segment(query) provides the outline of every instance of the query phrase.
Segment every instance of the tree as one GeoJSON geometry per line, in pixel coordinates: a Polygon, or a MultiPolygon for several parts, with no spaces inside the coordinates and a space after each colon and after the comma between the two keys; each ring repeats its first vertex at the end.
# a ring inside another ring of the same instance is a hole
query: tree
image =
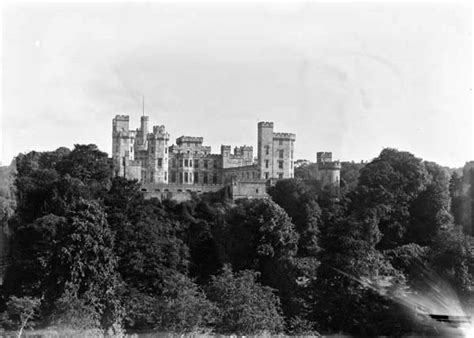
{"type": "Polygon", "coordinates": [[[428,174],[424,189],[416,197],[409,206],[410,220],[405,241],[417,243],[421,245],[429,245],[440,229],[444,228],[452,224],[453,219],[450,213],[450,206],[451,202],[449,192],[449,176],[446,170],[434,163],[430,162],[423,162],[428,174]]]}
{"type": "Polygon", "coordinates": [[[383,150],[379,156],[369,163],[360,171],[359,184],[350,197],[352,202],[350,207],[353,213],[360,219],[375,217],[377,225],[383,235],[382,239],[379,245],[379,249],[390,249],[407,242],[406,236],[410,222],[410,207],[419,194],[426,189],[428,172],[420,159],[409,153],[387,148],[383,150]]]}
{"type": "Polygon", "coordinates": [[[353,162],[341,162],[340,181],[342,190],[346,191],[350,191],[356,188],[358,181],[361,169],[366,165],[362,162],[358,163],[351,161],[353,162]]]}
{"type": "Polygon", "coordinates": [[[36,319],[41,301],[40,299],[36,298],[26,297],[22,297],[10,296],[10,297],[7,303],[7,308],[6,312],[2,313],[0,318],[0,322],[1,326],[6,328],[18,330],[17,338],[21,338],[24,329],[30,327],[34,325],[33,321],[36,319]]]}
{"type": "Polygon", "coordinates": [[[317,241],[319,230],[318,226],[320,222],[321,211],[317,202],[317,198],[316,191],[302,181],[295,179],[279,180],[275,186],[271,187],[268,192],[272,199],[287,212],[295,226],[295,229],[299,235],[298,252],[299,256],[316,255],[319,249],[317,241]]]}
{"type": "Polygon", "coordinates": [[[402,274],[395,270],[379,251],[375,249],[377,234],[377,229],[372,221],[361,222],[351,217],[334,219],[331,224],[326,224],[321,233],[321,264],[319,268],[317,277],[312,283],[311,290],[314,298],[312,319],[317,325],[318,331],[329,332],[341,332],[363,336],[371,336],[406,333],[409,328],[404,317],[397,314],[402,313],[399,305],[383,295],[386,291],[380,292],[378,285],[389,285],[390,289],[404,286],[404,278],[402,274]]]}
{"type": "Polygon", "coordinates": [[[127,309],[125,320],[127,327],[137,330],[157,330],[183,334],[197,332],[210,329],[214,323],[217,315],[217,308],[206,297],[203,291],[194,283],[189,278],[182,274],[175,274],[166,278],[160,295],[154,295],[142,292],[133,288],[128,289],[125,301],[127,309]]]}
{"type": "Polygon", "coordinates": [[[283,330],[283,319],[278,298],[273,292],[271,288],[264,286],[257,282],[259,274],[250,270],[243,270],[234,274],[229,266],[225,266],[220,275],[213,277],[207,290],[208,298],[215,303],[219,310],[221,317],[217,319],[216,328],[216,332],[227,334],[250,335],[260,334],[264,332],[279,333],[283,330]]]}
{"type": "Polygon", "coordinates": [[[439,273],[441,277],[454,287],[461,295],[472,297],[471,290],[474,280],[474,242],[473,237],[463,234],[460,228],[449,227],[440,232],[436,237],[430,251],[430,262],[433,269],[439,273]]]}
{"type": "Polygon", "coordinates": [[[118,288],[118,276],[116,272],[116,258],[113,252],[113,236],[105,218],[105,214],[97,202],[80,200],[63,216],[49,215],[39,218],[33,224],[19,225],[14,234],[14,247],[12,264],[7,271],[3,292],[7,295],[26,295],[34,297],[43,298],[43,316],[47,317],[53,313],[58,300],[69,294],[91,306],[100,318],[102,328],[108,328],[114,325],[116,321],[120,321],[121,309],[116,292],[118,288]]]}

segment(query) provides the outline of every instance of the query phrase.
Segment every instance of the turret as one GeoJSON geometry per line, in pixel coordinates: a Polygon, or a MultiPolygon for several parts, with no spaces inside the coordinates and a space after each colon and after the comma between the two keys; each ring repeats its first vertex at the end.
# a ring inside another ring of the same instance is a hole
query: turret
{"type": "Polygon", "coordinates": [[[114,174],[120,176],[126,176],[126,166],[129,161],[134,159],[133,144],[134,139],[134,135],[129,129],[129,116],[125,115],[117,115],[112,121],[112,157],[114,168],[114,174]]]}
{"type": "Polygon", "coordinates": [[[168,143],[170,136],[166,131],[164,126],[153,126],[153,133],[149,133],[147,136],[148,152],[148,173],[147,177],[149,182],[154,183],[168,183],[168,161],[169,157],[168,150],[168,143]]]}
{"type": "Polygon", "coordinates": [[[339,161],[332,161],[332,152],[318,152],[316,158],[317,156],[317,168],[318,172],[317,177],[321,182],[322,186],[326,186],[330,185],[338,188],[340,181],[340,175],[341,165],[339,161]]]}
{"type": "Polygon", "coordinates": [[[257,148],[258,155],[258,165],[260,174],[260,178],[265,179],[270,179],[273,175],[273,122],[258,122],[258,150],[257,148]]]}
{"type": "Polygon", "coordinates": [[[144,149],[145,149],[148,147],[146,146],[147,136],[149,132],[149,117],[147,116],[141,116],[141,122],[140,127],[141,135],[140,133],[141,139],[141,144],[142,144],[144,149]]]}

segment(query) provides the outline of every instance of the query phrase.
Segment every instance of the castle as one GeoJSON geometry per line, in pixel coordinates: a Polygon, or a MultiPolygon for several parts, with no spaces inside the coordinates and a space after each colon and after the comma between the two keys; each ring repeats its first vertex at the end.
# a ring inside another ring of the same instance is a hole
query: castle
{"type": "MultiPolygon", "coordinates": [[[[213,192],[223,189],[234,199],[241,198],[263,198],[267,196],[266,189],[277,180],[294,178],[294,152],[295,134],[275,132],[273,122],[259,122],[257,129],[258,134],[257,157],[254,158],[253,147],[244,145],[234,148],[232,153],[230,145],[221,145],[220,154],[212,154],[210,146],[203,145],[203,137],[183,136],[176,139],[176,144],[169,145],[170,137],[164,126],[155,126],[149,130],[149,116],[141,116],[140,128],[131,131],[129,124],[129,116],[119,114],[113,119],[112,144],[112,157],[114,168],[114,175],[139,180],[145,196],[166,199],[186,200],[194,193],[213,192]]],[[[317,153],[318,169],[317,177],[324,184],[339,185],[340,163],[332,161],[332,153],[317,153]]]]}

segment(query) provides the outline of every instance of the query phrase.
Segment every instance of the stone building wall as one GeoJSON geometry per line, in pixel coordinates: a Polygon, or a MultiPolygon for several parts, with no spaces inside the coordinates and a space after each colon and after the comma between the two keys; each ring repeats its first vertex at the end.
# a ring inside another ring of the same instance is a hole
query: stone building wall
{"type": "MultiPolygon", "coordinates": [[[[164,126],[153,126],[153,131],[149,133],[149,119],[146,115],[140,118],[140,128],[133,130],[129,129],[129,116],[117,115],[113,120],[113,135],[112,156],[115,169],[115,174],[140,181],[147,196],[165,197],[178,196],[185,198],[187,194],[218,190],[226,187],[233,191],[233,195],[241,197],[246,194],[250,197],[266,197],[266,182],[273,180],[294,178],[294,149],[295,135],[290,133],[281,133],[273,131],[273,122],[259,122],[257,129],[258,134],[257,159],[254,158],[253,147],[246,145],[234,148],[232,154],[230,145],[222,145],[220,154],[212,154],[210,146],[203,146],[203,137],[183,136],[176,139],[176,144],[169,146],[169,135],[166,131],[164,126]]],[[[326,180],[334,182],[335,178],[331,171],[326,172],[322,170],[320,175],[326,180]]]]}

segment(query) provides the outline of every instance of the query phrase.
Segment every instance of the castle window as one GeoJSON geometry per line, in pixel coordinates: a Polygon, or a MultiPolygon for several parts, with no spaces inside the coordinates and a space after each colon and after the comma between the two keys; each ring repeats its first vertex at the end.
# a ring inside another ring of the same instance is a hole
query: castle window
{"type": "Polygon", "coordinates": [[[280,146],[283,145],[283,140],[281,139],[279,139],[279,144],[280,146]]]}
{"type": "Polygon", "coordinates": [[[192,167],[192,159],[190,159],[189,162],[189,167],[192,167]]]}
{"type": "Polygon", "coordinates": [[[208,160],[204,160],[204,168],[206,168],[207,170],[208,166],[208,160]]]}
{"type": "Polygon", "coordinates": [[[265,172],[265,179],[269,179],[269,173],[267,172],[265,172]]]}
{"type": "Polygon", "coordinates": [[[175,183],[176,181],[176,174],[177,173],[173,172],[172,171],[171,178],[172,183],[175,183]]]}
{"type": "Polygon", "coordinates": [[[203,176],[203,183],[206,184],[208,183],[208,175],[206,172],[203,176]]]}
{"type": "Polygon", "coordinates": [[[199,160],[195,160],[194,162],[194,166],[195,168],[199,168],[199,160]]]}
{"type": "Polygon", "coordinates": [[[213,184],[217,184],[217,174],[214,174],[213,177],[213,184]]]}
{"type": "Polygon", "coordinates": [[[184,167],[188,167],[188,159],[185,159],[184,162],[184,167]]]}
{"type": "Polygon", "coordinates": [[[265,160],[265,168],[269,168],[269,160],[265,160]]]}
{"type": "Polygon", "coordinates": [[[164,180],[167,181],[167,173],[165,170],[164,175],[164,180]]]}
{"type": "Polygon", "coordinates": [[[199,177],[198,172],[194,172],[194,182],[196,185],[199,181],[199,177]]]}
{"type": "Polygon", "coordinates": [[[218,167],[217,161],[214,161],[213,163],[213,167],[217,169],[218,167]]]}
{"type": "Polygon", "coordinates": [[[160,167],[161,169],[162,165],[162,158],[158,158],[158,167],[160,167]]]}
{"type": "Polygon", "coordinates": [[[168,153],[168,149],[169,148],[165,147],[165,153],[168,153]]]}
{"type": "Polygon", "coordinates": [[[180,176],[180,178],[179,183],[183,183],[183,174],[181,171],[180,176]]]}
{"type": "Polygon", "coordinates": [[[259,189],[257,187],[256,191],[257,195],[259,193],[259,189]]]}
{"type": "Polygon", "coordinates": [[[279,173],[279,179],[283,179],[283,173],[279,173]]]}
{"type": "Polygon", "coordinates": [[[291,152],[291,158],[293,158],[294,151],[292,149],[291,152]]]}
{"type": "Polygon", "coordinates": [[[279,169],[283,169],[283,166],[284,162],[282,161],[278,161],[278,165],[279,169]]]}
{"type": "Polygon", "coordinates": [[[279,150],[279,158],[283,158],[284,156],[284,150],[279,150]]]}
{"type": "Polygon", "coordinates": [[[269,148],[271,148],[267,145],[266,147],[265,145],[265,154],[268,155],[269,155],[269,148]]]}
{"type": "Polygon", "coordinates": [[[188,174],[186,171],[184,174],[184,182],[187,183],[188,183],[188,174]]]}
{"type": "Polygon", "coordinates": [[[293,169],[294,164],[292,160],[291,163],[291,169],[293,169]]]}

